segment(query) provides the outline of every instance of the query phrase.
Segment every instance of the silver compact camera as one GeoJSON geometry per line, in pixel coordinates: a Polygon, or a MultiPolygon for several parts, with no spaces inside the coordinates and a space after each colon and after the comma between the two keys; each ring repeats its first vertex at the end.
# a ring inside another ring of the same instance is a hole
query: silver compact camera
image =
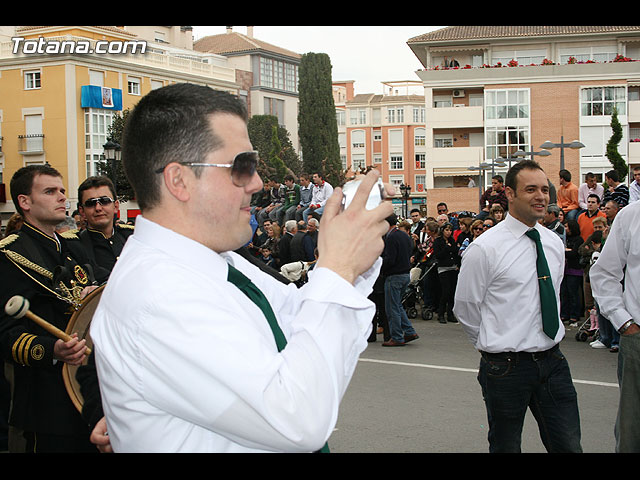
{"type": "MultiPolygon", "coordinates": [[[[380,177],[373,186],[371,190],[365,207],[367,210],[371,210],[377,207],[386,197],[385,187],[380,177]]],[[[342,188],[343,194],[343,198],[342,202],[343,210],[349,206],[353,199],[358,188],[362,182],[359,178],[345,183],[342,188]]]]}

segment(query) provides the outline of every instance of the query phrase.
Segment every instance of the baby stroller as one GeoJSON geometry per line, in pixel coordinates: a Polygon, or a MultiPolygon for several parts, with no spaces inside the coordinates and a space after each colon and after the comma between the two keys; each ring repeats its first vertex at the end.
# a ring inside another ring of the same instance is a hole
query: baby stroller
{"type": "Polygon", "coordinates": [[[575,336],[576,340],[582,342],[589,341],[593,341],[597,339],[599,335],[598,324],[598,315],[595,307],[590,310],[590,314],[588,318],[581,324],[575,336]]]}
{"type": "Polygon", "coordinates": [[[437,265],[434,263],[428,264],[428,256],[426,256],[427,261],[411,269],[410,274],[410,282],[406,290],[402,300],[402,304],[406,311],[408,317],[412,319],[417,317],[418,312],[416,307],[416,303],[420,303],[422,307],[422,318],[425,320],[430,320],[433,316],[433,311],[425,308],[422,301],[423,297],[422,287],[424,277],[437,265]]]}

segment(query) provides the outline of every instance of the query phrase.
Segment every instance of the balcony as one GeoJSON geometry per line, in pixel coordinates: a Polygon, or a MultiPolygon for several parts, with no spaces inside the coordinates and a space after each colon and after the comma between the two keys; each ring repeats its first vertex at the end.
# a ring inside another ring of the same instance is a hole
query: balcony
{"type": "Polygon", "coordinates": [[[483,127],[484,123],[483,106],[460,106],[457,107],[426,108],[426,122],[429,127],[436,128],[464,128],[483,127]]]}
{"type": "Polygon", "coordinates": [[[630,142],[628,152],[628,165],[636,165],[640,164],[640,142],[630,142]]]}
{"type": "Polygon", "coordinates": [[[604,78],[637,78],[639,65],[637,61],[624,62],[588,63],[540,65],[489,67],[460,68],[441,70],[437,69],[417,71],[417,75],[427,87],[452,87],[467,88],[476,86],[480,87],[491,84],[539,82],[555,81],[586,80],[592,79],[600,81],[604,78]]]}
{"type": "Polygon", "coordinates": [[[484,151],[484,147],[451,147],[447,148],[433,148],[427,155],[430,159],[429,166],[438,171],[442,170],[459,171],[463,174],[473,174],[468,169],[469,166],[478,165],[483,159],[484,151]]]}
{"type": "Polygon", "coordinates": [[[640,122],[640,100],[632,100],[628,102],[628,122],[632,123],[636,122],[640,122]]]}
{"type": "Polygon", "coordinates": [[[18,135],[18,153],[25,155],[36,155],[44,153],[44,134],[30,134],[26,135],[18,135]]]}

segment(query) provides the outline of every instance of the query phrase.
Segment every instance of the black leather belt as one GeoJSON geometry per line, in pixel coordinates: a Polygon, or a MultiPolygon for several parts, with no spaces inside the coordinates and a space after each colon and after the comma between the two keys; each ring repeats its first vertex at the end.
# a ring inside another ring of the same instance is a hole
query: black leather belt
{"type": "Polygon", "coordinates": [[[495,353],[480,351],[481,355],[486,359],[497,360],[537,360],[545,358],[559,350],[558,343],[555,346],[548,350],[537,352],[505,352],[495,353]]]}

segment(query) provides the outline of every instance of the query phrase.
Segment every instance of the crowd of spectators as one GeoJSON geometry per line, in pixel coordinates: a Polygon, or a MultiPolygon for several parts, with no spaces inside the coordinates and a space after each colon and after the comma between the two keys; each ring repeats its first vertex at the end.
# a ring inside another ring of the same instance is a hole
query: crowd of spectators
{"type": "MultiPolygon", "coordinates": [[[[418,278],[421,307],[441,324],[457,323],[453,308],[458,272],[467,247],[483,233],[505,219],[508,208],[503,176],[494,175],[491,186],[481,195],[478,212],[449,212],[447,203],[439,202],[435,216],[422,216],[420,209],[412,209],[406,219],[395,217],[389,219],[390,227],[388,238],[400,231],[410,239],[409,265],[389,265],[390,261],[384,266],[379,284],[370,298],[378,305],[371,341],[376,341],[376,333],[383,334],[385,346],[404,345],[403,338],[412,340],[417,338],[409,320],[400,310],[407,287],[410,269],[414,269],[413,284],[418,278]],[[394,296],[392,304],[385,296],[385,279],[402,274],[401,286],[391,292],[387,286],[387,297],[394,296]],[[393,341],[387,311],[391,312],[398,331],[393,341]]],[[[565,245],[565,274],[561,289],[561,320],[566,324],[575,327],[589,319],[598,326],[601,334],[590,343],[593,348],[609,348],[613,353],[618,350],[618,334],[602,316],[590,290],[589,268],[605,243],[610,228],[619,210],[630,202],[640,199],[640,167],[633,170],[634,178],[629,187],[622,182],[614,169],[605,174],[606,187],[599,183],[595,174],[587,172],[584,184],[574,185],[570,171],[563,169],[558,172],[558,187],[541,223],[560,237],[565,245]]],[[[255,234],[248,248],[257,257],[291,280],[302,281],[317,259],[317,237],[324,204],[334,189],[318,171],[312,175],[301,174],[297,183],[292,175],[285,176],[283,185],[276,181],[265,182],[264,190],[255,195],[252,202],[252,212],[255,218],[255,234]]],[[[397,249],[398,240],[388,243],[397,249]]],[[[390,245],[382,257],[389,256],[390,245]]]]}

